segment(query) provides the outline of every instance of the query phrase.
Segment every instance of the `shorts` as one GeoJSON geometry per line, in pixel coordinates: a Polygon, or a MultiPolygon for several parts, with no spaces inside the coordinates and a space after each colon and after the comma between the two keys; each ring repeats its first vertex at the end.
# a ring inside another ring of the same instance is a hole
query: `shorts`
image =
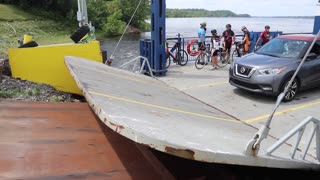
{"type": "Polygon", "coordinates": [[[220,49],[215,50],[212,54],[213,57],[218,55],[218,52],[221,51],[222,53],[222,48],[218,48],[220,49]]]}
{"type": "Polygon", "coordinates": [[[203,45],[202,46],[202,42],[199,42],[198,44],[199,50],[203,51],[207,49],[206,48],[205,44],[203,45]]]}
{"type": "Polygon", "coordinates": [[[228,53],[229,52],[231,51],[232,43],[230,42],[226,42],[225,45],[225,49],[228,53]]]}

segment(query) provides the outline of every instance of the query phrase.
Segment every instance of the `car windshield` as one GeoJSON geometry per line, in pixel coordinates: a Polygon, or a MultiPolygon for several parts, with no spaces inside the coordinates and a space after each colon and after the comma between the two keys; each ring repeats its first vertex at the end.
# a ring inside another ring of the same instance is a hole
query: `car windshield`
{"type": "Polygon", "coordinates": [[[256,53],[259,54],[267,55],[277,57],[297,58],[298,58],[300,54],[305,48],[308,44],[308,42],[306,41],[300,40],[296,40],[279,38],[275,38],[268,43],[261,47],[256,53]]]}

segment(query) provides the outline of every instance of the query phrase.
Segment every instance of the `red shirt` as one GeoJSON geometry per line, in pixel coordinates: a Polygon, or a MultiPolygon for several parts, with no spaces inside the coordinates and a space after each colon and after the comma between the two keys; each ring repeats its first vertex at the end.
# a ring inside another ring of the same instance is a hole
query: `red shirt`
{"type": "Polygon", "coordinates": [[[262,45],[267,43],[270,39],[270,32],[265,30],[266,31],[263,31],[260,35],[260,36],[263,40],[262,45]]]}

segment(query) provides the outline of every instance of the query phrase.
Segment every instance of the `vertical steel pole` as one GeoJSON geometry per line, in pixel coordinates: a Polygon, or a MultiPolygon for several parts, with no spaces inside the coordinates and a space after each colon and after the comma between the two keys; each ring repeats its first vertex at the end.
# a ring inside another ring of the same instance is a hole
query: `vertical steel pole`
{"type": "Polygon", "coordinates": [[[314,20],[313,34],[317,34],[320,29],[320,0],[316,0],[318,1],[316,5],[316,12],[314,20]]]}
{"type": "Polygon", "coordinates": [[[165,23],[166,13],[166,0],[151,0],[151,59],[151,68],[157,71],[153,74],[156,76],[164,76],[166,71],[166,56],[165,51],[166,31],[165,23]]]}
{"type": "Polygon", "coordinates": [[[78,6],[77,19],[79,22],[79,27],[83,26],[84,24],[88,24],[88,18],[87,9],[87,5],[86,0],[78,0],[78,6]]]}

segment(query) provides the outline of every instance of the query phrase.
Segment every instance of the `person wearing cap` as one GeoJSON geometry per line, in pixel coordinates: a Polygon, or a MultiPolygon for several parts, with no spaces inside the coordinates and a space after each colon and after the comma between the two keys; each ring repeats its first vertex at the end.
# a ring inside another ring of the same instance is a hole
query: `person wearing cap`
{"type": "Polygon", "coordinates": [[[212,49],[211,54],[212,52],[211,56],[212,56],[211,58],[213,67],[210,70],[218,69],[217,58],[218,52],[221,51],[222,53],[221,39],[219,35],[217,35],[217,31],[216,29],[212,29],[211,32],[212,36],[211,39],[212,49]]]}
{"type": "Polygon", "coordinates": [[[243,37],[241,43],[242,44],[244,45],[244,54],[248,54],[250,45],[251,44],[250,33],[246,27],[244,25],[241,29],[244,34],[243,33],[243,37]]]}
{"type": "Polygon", "coordinates": [[[198,31],[198,46],[200,51],[204,51],[206,47],[205,48],[206,34],[206,24],[207,26],[206,22],[202,22],[201,24],[200,22],[200,27],[198,31]]]}
{"type": "Polygon", "coordinates": [[[223,37],[224,38],[225,46],[224,46],[227,53],[227,58],[231,63],[230,58],[230,57],[232,45],[235,40],[235,34],[233,30],[231,30],[231,24],[226,24],[226,29],[223,33],[221,37],[221,38],[223,37]]]}
{"type": "Polygon", "coordinates": [[[262,41],[261,46],[262,46],[267,43],[270,39],[271,35],[270,34],[270,27],[271,26],[267,25],[266,24],[265,29],[263,32],[262,31],[255,45],[255,48],[256,50],[262,38],[262,41]]]}

